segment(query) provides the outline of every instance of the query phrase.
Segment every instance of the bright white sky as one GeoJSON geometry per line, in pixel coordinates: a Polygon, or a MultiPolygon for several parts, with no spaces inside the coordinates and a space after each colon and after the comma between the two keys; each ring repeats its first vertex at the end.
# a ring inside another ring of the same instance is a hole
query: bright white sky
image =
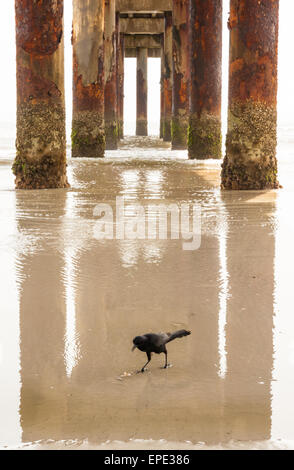
{"type": "MultiPolygon", "coordinates": [[[[279,124],[286,124],[294,127],[294,94],[293,90],[294,72],[294,30],[293,26],[294,10],[294,0],[280,0],[280,34],[279,57],[279,124]]],[[[15,85],[15,37],[14,14],[14,0],[5,0],[1,5],[0,28],[0,42],[1,46],[0,53],[1,61],[0,94],[1,105],[0,112],[0,122],[14,122],[16,110],[15,85]]],[[[68,128],[70,124],[71,108],[71,46],[70,42],[71,32],[71,6],[72,0],[65,0],[65,28],[66,50],[66,83],[68,128]]],[[[149,114],[153,123],[159,116],[159,60],[149,60],[149,76],[152,81],[149,88],[149,114]]],[[[133,79],[128,81],[125,92],[126,96],[126,107],[129,117],[128,129],[131,129],[135,111],[135,88],[134,83],[135,61],[130,59],[126,65],[126,76],[133,79]]],[[[228,32],[226,26],[229,7],[229,0],[224,0],[224,108],[226,107],[228,32]]]]}

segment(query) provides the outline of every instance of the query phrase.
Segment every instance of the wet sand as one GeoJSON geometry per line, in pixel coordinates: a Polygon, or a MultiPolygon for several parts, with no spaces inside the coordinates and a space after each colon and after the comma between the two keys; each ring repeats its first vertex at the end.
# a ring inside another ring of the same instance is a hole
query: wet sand
{"type": "Polygon", "coordinates": [[[154,140],[127,139],[119,152],[107,152],[106,160],[69,160],[70,190],[14,191],[9,159],[0,161],[0,213],[1,225],[0,248],[1,306],[0,327],[0,446],[22,447],[61,448],[226,448],[290,448],[294,439],[294,353],[293,286],[293,236],[294,168],[288,150],[281,148],[280,180],[285,189],[268,192],[220,192],[219,187],[220,161],[192,162],[187,160],[186,152],[171,152],[167,146],[154,140]],[[98,241],[92,236],[96,220],[93,214],[94,207],[101,202],[115,206],[115,196],[124,196],[131,217],[133,203],[199,203],[202,209],[202,229],[201,248],[196,251],[182,251],[182,240],[116,240],[98,241]],[[171,367],[163,371],[164,356],[154,356],[146,374],[136,374],[146,360],[143,353],[131,351],[132,337],[151,331],[170,331],[182,328],[192,329],[192,336],[171,343],[168,348],[171,367]]]}

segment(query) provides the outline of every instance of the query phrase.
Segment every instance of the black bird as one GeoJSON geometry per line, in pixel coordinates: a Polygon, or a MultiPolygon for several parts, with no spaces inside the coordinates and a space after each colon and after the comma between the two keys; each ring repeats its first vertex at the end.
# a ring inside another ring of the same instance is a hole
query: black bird
{"type": "Polygon", "coordinates": [[[159,354],[164,353],[166,357],[164,369],[168,367],[167,358],[167,353],[166,344],[172,341],[177,338],[179,338],[190,335],[191,331],[184,330],[180,330],[173,333],[161,333],[157,334],[151,333],[140,336],[135,337],[133,340],[134,347],[133,345],[132,352],[137,348],[141,351],[147,354],[148,361],[141,370],[142,374],[144,372],[146,367],[151,360],[151,354],[154,353],[159,354]]]}

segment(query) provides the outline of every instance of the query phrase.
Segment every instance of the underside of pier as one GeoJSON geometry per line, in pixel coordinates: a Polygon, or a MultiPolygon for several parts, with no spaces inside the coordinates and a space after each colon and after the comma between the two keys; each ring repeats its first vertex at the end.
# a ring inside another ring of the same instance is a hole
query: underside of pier
{"type": "MultiPolygon", "coordinates": [[[[104,158],[105,150],[116,150],[124,134],[124,58],[137,58],[137,118],[136,135],[148,136],[148,57],[161,58],[160,138],[170,143],[173,150],[188,150],[189,159],[220,159],[222,155],[221,114],[222,92],[222,48],[223,18],[222,0],[73,0],[73,90],[72,157],[104,158]]],[[[229,26],[230,34],[229,113],[225,160],[222,169],[222,189],[254,189],[277,188],[276,129],[278,22],[279,0],[247,1],[231,0],[229,26]]],[[[13,166],[17,188],[29,189],[67,187],[65,129],[63,0],[32,3],[28,0],[16,0],[17,86],[17,155],[13,166]]]]}

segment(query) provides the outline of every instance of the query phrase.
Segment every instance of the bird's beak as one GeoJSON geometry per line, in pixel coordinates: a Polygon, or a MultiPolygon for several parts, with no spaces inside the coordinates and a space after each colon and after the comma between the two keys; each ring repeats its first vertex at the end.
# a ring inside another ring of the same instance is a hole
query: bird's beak
{"type": "Polygon", "coordinates": [[[133,352],[137,347],[138,346],[134,345],[131,351],[133,352]]]}

